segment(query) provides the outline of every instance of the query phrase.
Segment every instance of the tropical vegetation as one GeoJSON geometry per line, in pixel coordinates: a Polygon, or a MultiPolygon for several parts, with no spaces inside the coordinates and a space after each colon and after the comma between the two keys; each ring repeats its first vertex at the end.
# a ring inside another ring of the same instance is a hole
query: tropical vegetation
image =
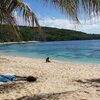
{"type": "MultiPolygon", "coordinates": [[[[14,30],[9,32],[12,33],[14,33],[16,36],[18,40],[20,40],[19,29],[19,28],[16,22],[15,16],[13,15],[14,11],[17,11],[23,16],[24,20],[30,23],[31,23],[32,26],[36,25],[37,26],[39,31],[42,33],[41,29],[35,14],[30,8],[27,4],[25,4],[24,0],[0,0],[0,25],[5,24],[9,25],[9,29],[13,29],[14,30]]],[[[79,16],[79,15],[82,11],[86,13],[83,15],[87,16],[85,14],[89,15],[91,18],[91,14],[95,16],[99,16],[100,14],[100,0],[42,0],[48,4],[54,5],[55,6],[59,8],[60,8],[61,11],[68,16],[69,16],[69,18],[75,22],[80,23],[79,16]]]]}
{"type": "MultiPolygon", "coordinates": [[[[85,40],[96,39],[100,39],[100,34],[87,34],[83,32],[68,30],[64,29],[60,29],[47,27],[42,27],[42,29],[43,29],[45,33],[46,41],[60,41],[75,40],[85,40]]],[[[32,29],[34,28],[33,27],[21,26],[20,27],[20,37],[22,41],[35,41],[33,40],[38,41],[40,41],[39,33],[37,28],[32,29]]],[[[17,40],[16,36],[14,34],[10,34],[8,31],[8,26],[4,26],[3,24],[2,29],[0,33],[0,42],[16,42],[17,40]]]]}

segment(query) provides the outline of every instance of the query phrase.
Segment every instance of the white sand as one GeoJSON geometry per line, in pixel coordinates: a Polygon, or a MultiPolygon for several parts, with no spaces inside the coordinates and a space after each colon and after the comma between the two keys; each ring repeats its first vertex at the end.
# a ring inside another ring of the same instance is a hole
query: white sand
{"type": "Polygon", "coordinates": [[[100,67],[99,65],[87,64],[82,64],[69,62],[53,61],[50,63],[45,63],[45,59],[35,59],[22,57],[6,56],[0,56],[0,74],[13,73],[14,73],[19,76],[27,76],[31,75],[32,76],[37,77],[37,81],[32,83],[29,83],[25,81],[21,81],[4,83],[0,83],[0,100],[43,100],[100,100],[100,67]]]}
{"type": "Polygon", "coordinates": [[[0,42],[0,45],[5,44],[19,44],[32,43],[36,43],[41,41],[20,41],[18,42],[0,42]]]}

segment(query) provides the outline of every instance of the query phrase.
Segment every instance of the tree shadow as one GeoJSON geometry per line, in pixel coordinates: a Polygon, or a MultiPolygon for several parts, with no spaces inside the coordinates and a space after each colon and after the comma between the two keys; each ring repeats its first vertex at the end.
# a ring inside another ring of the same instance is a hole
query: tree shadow
{"type": "Polygon", "coordinates": [[[24,85],[24,83],[18,82],[13,82],[7,83],[9,82],[5,83],[4,83],[0,85],[0,94],[7,92],[9,92],[16,89],[21,89],[24,85]]]}
{"type": "Polygon", "coordinates": [[[74,80],[79,83],[83,84],[87,85],[85,84],[90,85],[96,87],[100,87],[100,78],[96,79],[87,79],[83,81],[84,80],[74,80]]]}
{"type": "Polygon", "coordinates": [[[91,83],[92,82],[96,83],[100,83],[100,78],[96,79],[87,79],[87,81],[91,83]]]}
{"type": "Polygon", "coordinates": [[[17,100],[60,100],[58,99],[64,97],[68,98],[66,97],[73,93],[76,91],[65,91],[67,92],[62,92],[58,93],[46,94],[36,95],[29,97],[31,96],[24,96],[20,98],[16,99],[17,100]]]}

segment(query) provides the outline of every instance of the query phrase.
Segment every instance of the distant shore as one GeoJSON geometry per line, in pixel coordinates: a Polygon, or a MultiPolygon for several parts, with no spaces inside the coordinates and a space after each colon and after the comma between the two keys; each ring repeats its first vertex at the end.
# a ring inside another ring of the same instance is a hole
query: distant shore
{"type": "Polygon", "coordinates": [[[41,42],[39,41],[22,41],[18,42],[0,42],[0,44],[21,44],[28,43],[32,43],[41,42]]]}
{"type": "Polygon", "coordinates": [[[32,76],[37,77],[37,81],[32,83],[29,83],[25,81],[20,81],[4,83],[0,83],[0,89],[3,91],[0,91],[0,100],[7,100],[5,99],[14,100],[33,100],[34,98],[37,100],[40,98],[39,100],[82,100],[99,100],[100,98],[100,66],[95,65],[91,64],[83,64],[71,62],[65,62],[53,60],[52,59],[51,63],[47,63],[46,64],[45,59],[36,59],[24,57],[10,56],[0,55],[0,74],[5,75],[3,74],[9,73],[13,73],[19,76],[23,76],[21,77],[28,76],[32,76]]]}

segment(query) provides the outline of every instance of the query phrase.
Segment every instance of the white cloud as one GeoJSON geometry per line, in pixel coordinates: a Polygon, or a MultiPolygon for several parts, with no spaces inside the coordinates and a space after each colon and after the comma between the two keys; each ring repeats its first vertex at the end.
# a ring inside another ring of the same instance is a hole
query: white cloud
{"type": "Polygon", "coordinates": [[[30,26],[30,24],[24,20],[23,16],[19,15],[17,11],[14,11],[14,15],[16,19],[17,24],[19,25],[26,26],[30,26]]]}
{"type": "Polygon", "coordinates": [[[72,24],[69,20],[65,19],[60,19],[45,17],[47,18],[44,18],[40,20],[39,21],[41,26],[53,27],[66,29],[70,29],[74,30],[81,31],[88,33],[99,33],[100,35],[100,19],[99,17],[98,21],[97,23],[96,18],[92,18],[88,20],[85,22],[82,20],[81,21],[83,24],[79,26],[72,24]]]}
{"type": "Polygon", "coordinates": [[[39,20],[40,25],[42,26],[53,27],[60,28],[69,29],[73,29],[74,27],[73,23],[72,25],[71,22],[69,20],[65,19],[59,19],[47,17],[44,18],[39,20]]]}
{"type": "Polygon", "coordinates": [[[99,22],[100,22],[100,17],[98,17],[94,16],[93,18],[93,15],[90,19],[86,20],[80,20],[81,23],[87,25],[95,24],[99,22]]]}
{"type": "MultiPolygon", "coordinates": [[[[77,27],[77,25],[72,24],[72,22],[67,19],[61,19],[55,18],[51,17],[53,18],[49,17],[44,17],[46,18],[38,19],[38,20],[41,26],[51,27],[60,28],[61,30],[61,28],[65,29],[69,29],[73,30],[82,31],[88,33],[99,33],[100,35],[100,18],[99,16],[98,21],[96,17],[92,17],[92,18],[88,20],[87,19],[85,23],[84,20],[81,20],[81,21],[83,24],[81,26],[77,27]]],[[[30,26],[31,25],[27,22],[25,22],[22,16],[18,15],[18,14],[15,10],[14,14],[17,20],[17,24],[20,25],[26,26],[30,26]]]]}
{"type": "Polygon", "coordinates": [[[79,30],[87,33],[91,33],[95,34],[97,34],[95,33],[100,34],[100,23],[95,24],[97,23],[89,25],[85,25],[81,28],[79,30]]]}

